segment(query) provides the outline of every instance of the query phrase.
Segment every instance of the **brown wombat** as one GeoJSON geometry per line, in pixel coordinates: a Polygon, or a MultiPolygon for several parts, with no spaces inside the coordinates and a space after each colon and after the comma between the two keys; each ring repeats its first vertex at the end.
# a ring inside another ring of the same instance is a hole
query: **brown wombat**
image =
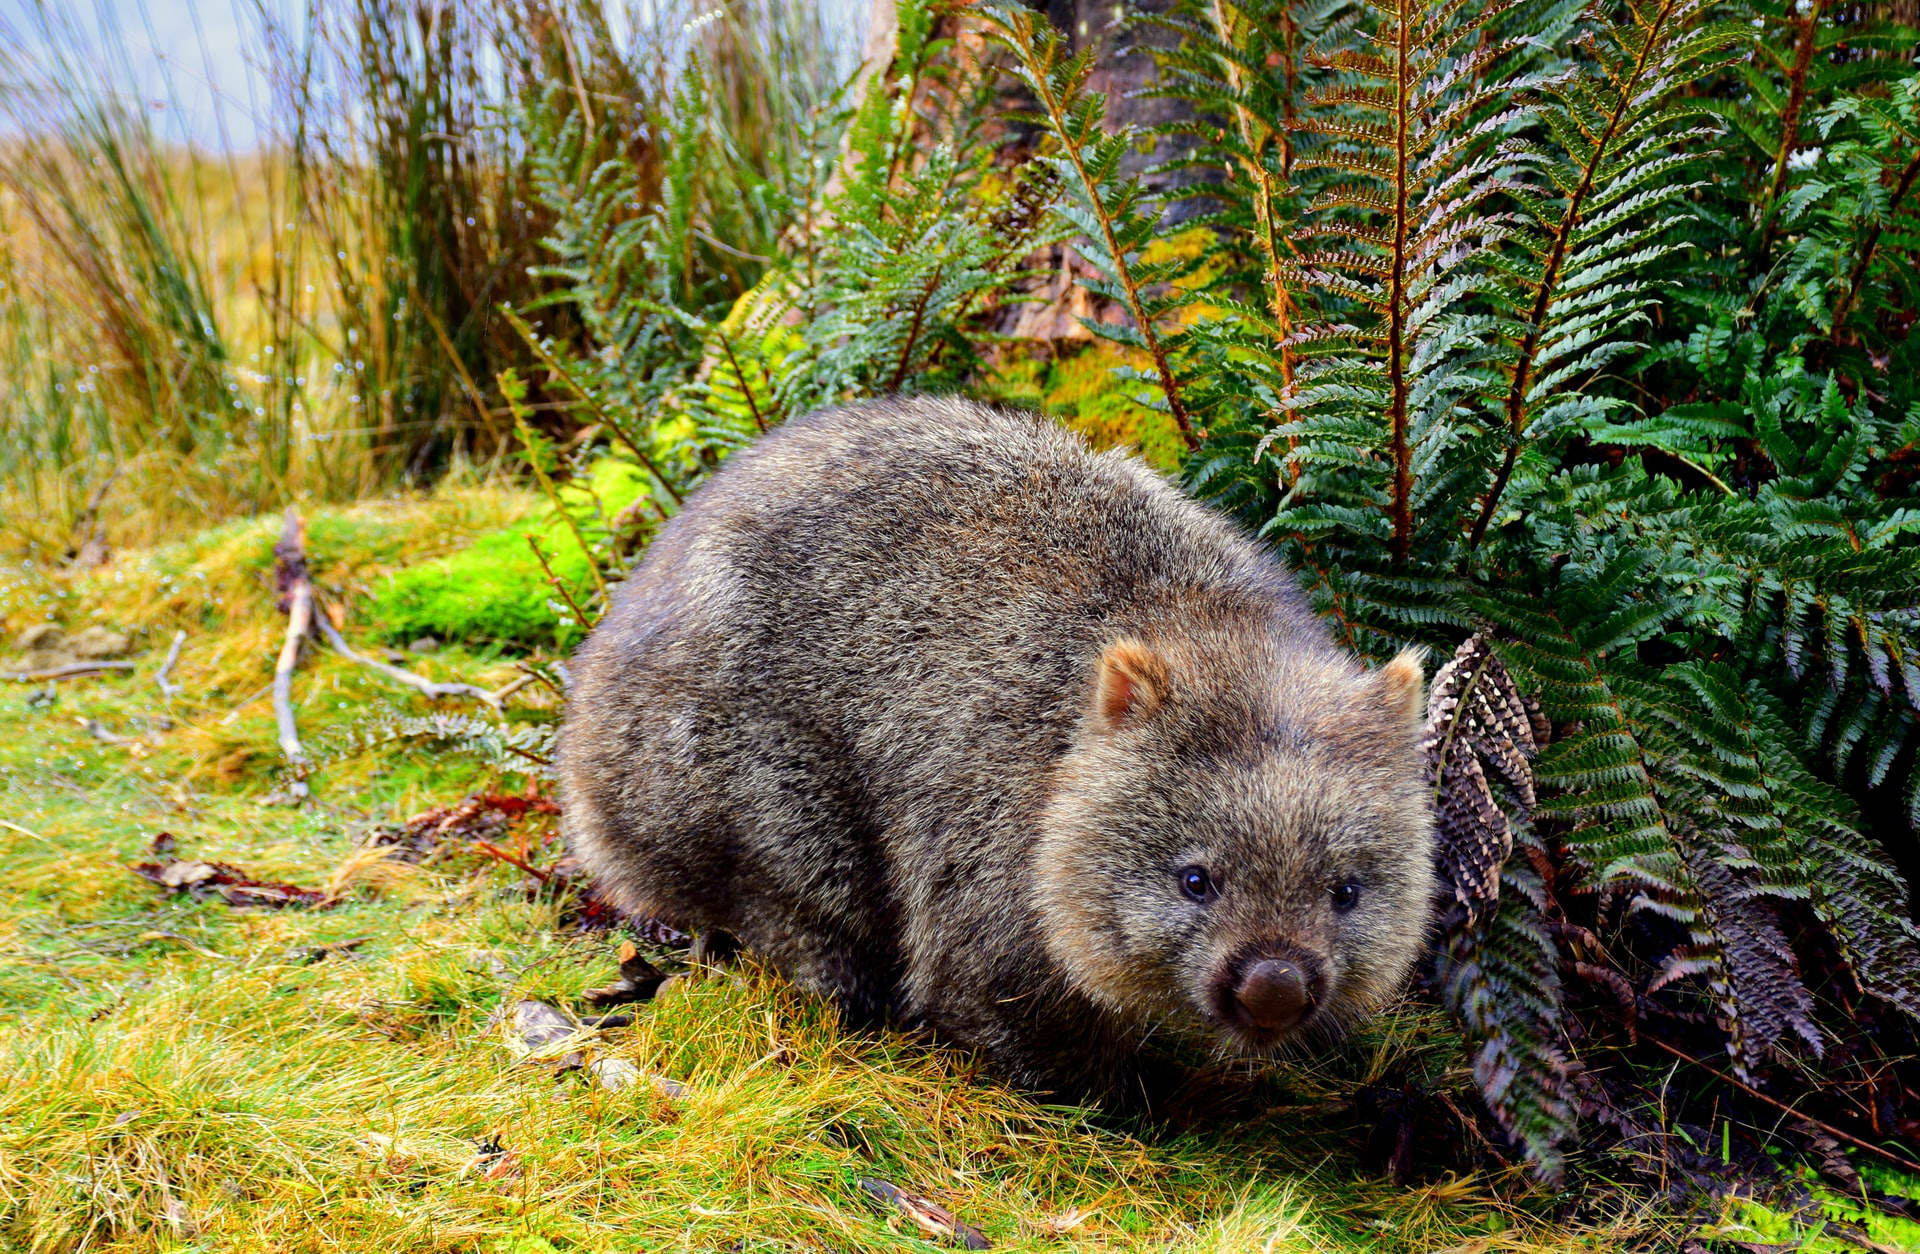
{"type": "Polygon", "coordinates": [[[1392,994],[1422,946],[1433,881],[1433,842],[1415,746],[1423,674],[1412,652],[1371,673],[1334,645],[1279,561],[1133,457],[1093,451],[1054,423],[959,400],[919,399],[824,411],[793,421],[729,461],[662,532],[579,653],[559,752],[566,822],[576,855],[622,905],[691,931],[725,933],[864,1021],[892,1014],[979,1049],[1016,1083],[1065,1095],[1127,1102],[1138,1095],[1140,1047],[1150,1031],[1183,1025],[1254,1052],[1346,1024],[1392,994]]]}

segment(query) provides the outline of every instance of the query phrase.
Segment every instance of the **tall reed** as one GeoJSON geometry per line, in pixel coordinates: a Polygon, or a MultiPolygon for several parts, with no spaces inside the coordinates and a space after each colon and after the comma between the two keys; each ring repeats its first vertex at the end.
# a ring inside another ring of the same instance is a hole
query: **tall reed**
{"type": "Polygon", "coordinates": [[[485,0],[314,0],[296,14],[274,0],[232,0],[252,62],[258,105],[223,104],[208,132],[170,133],[157,122],[180,113],[122,94],[117,85],[160,83],[161,104],[180,104],[172,82],[138,50],[156,15],[140,2],[117,24],[104,8],[88,27],[47,0],[33,0],[18,18],[0,20],[0,218],[8,229],[0,256],[0,544],[46,556],[74,548],[91,512],[120,537],[274,506],[290,496],[350,497],[426,481],[457,461],[491,462],[509,447],[513,424],[494,379],[512,368],[532,383],[531,414],[554,434],[569,434],[570,411],[543,393],[538,358],[499,310],[525,309],[540,334],[563,348],[580,335],[539,270],[552,220],[528,183],[537,138],[574,114],[587,135],[579,176],[611,160],[636,171],[634,215],[655,211],[661,179],[680,176],[699,184],[675,254],[653,259],[687,284],[739,294],[756,282],[790,217],[802,182],[801,121],[851,70],[858,46],[839,10],[773,0],[485,0]],[[707,141],[676,176],[660,145],[692,76],[698,76],[707,141]],[[222,141],[229,132],[260,136],[251,151],[222,141]]]}

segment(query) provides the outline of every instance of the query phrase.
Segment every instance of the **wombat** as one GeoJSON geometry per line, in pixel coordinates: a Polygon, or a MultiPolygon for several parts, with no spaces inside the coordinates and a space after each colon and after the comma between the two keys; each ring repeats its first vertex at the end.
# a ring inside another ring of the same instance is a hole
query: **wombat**
{"type": "Polygon", "coordinates": [[[1155,1030],[1190,1028],[1217,1044],[1255,1053],[1338,1029],[1391,995],[1422,947],[1433,882],[1433,836],[1414,744],[1424,685],[1413,651],[1370,673],[1335,645],[1281,562],[1133,457],[1095,451],[1051,421],[955,399],[915,399],[824,410],[786,424],[727,462],[662,531],[578,654],[559,756],[568,839],[581,862],[617,903],[689,931],[728,936],[864,1022],[894,1016],[976,1049],[1016,1084],[1073,1098],[1129,1104],[1141,1095],[1143,1041],[1155,1030]]]}

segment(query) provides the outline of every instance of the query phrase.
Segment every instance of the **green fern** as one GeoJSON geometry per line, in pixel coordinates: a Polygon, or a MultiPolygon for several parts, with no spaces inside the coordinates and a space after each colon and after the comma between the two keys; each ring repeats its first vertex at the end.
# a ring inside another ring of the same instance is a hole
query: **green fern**
{"type": "MultiPolygon", "coordinates": [[[[1445,648],[1478,631],[1553,728],[1519,784],[1512,752],[1433,733],[1447,875],[1459,896],[1439,958],[1438,985],[1468,1034],[1489,1111],[1539,1170],[1554,1175],[1583,1112],[1611,1109],[1576,1080],[1591,1054],[1654,1035],[1716,1032],[1735,1078],[1753,1090],[1819,1073],[1833,1039],[1850,1034],[1809,955],[1838,956],[1858,991],[1894,1012],[1873,1022],[1897,1052],[1920,1025],[1920,948],[1904,886],[1878,842],[1913,836],[1868,828],[1855,798],[1898,791],[1920,833],[1920,512],[1911,504],[1920,416],[1913,343],[1914,90],[1896,58],[1840,54],[1837,37],[1796,7],[1781,41],[1757,37],[1752,15],[1690,0],[1626,0],[1606,6],[1393,3],[1349,9],[1196,0],[1158,22],[1183,38],[1163,59],[1163,89],[1195,107],[1178,168],[1227,172],[1187,187],[1219,241],[1200,266],[1160,275],[1165,304],[1135,307],[1134,345],[1158,319],[1163,398],[1178,396],[1207,436],[1185,466],[1190,486],[1250,519],[1292,562],[1342,642],[1381,657],[1410,640],[1445,648]],[[1600,995],[1610,1020],[1573,997],[1568,971],[1600,995]]],[[[1161,212],[1105,167],[1088,164],[1076,197],[1079,229],[1124,221],[1124,251],[1101,256],[1106,296],[1161,212]]],[[[1042,117],[1060,143],[1092,144],[1100,104],[1036,35],[1060,101],[1042,117]]],[[[1854,48],[1891,49],[1908,37],[1852,15],[1843,36],[1854,48]]]]}

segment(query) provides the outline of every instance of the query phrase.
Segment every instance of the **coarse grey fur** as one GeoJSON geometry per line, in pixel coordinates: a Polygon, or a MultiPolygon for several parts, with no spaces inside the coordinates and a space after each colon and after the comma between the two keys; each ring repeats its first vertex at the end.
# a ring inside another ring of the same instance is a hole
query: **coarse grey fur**
{"type": "Polygon", "coordinates": [[[1399,986],[1423,942],[1432,882],[1432,835],[1414,746],[1422,683],[1417,654],[1370,672],[1333,644],[1282,563],[1133,457],[1095,452],[1052,422],[955,399],[872,402],[797,418],[731,459],[663,530],[579,653],[559,755],[566,829],[577,857],[621,905],[695,932],[724,932],[863,1022],[895,1015],[980,1050],[1012,1080],[1038,1090],[1128,1103],[1138,1096],[1140,1045],[1157,1026],[1199,1031],[1248,1051],[1319,1034],[1373,1009],[1399,986]],[[1297,1021],[1250,1013],[1249,970],[1269,958],[1303,1008],[1297,1021]]]}

